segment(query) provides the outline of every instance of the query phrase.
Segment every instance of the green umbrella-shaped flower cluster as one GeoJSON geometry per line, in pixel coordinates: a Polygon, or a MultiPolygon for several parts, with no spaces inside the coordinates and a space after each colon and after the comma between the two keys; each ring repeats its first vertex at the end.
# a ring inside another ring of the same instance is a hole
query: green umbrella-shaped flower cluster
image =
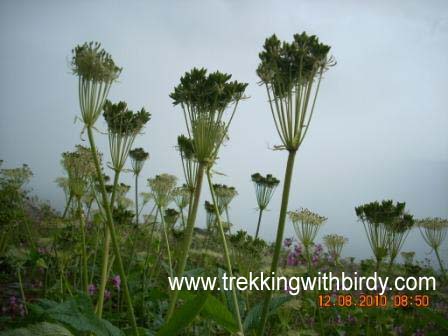
{"type": "Polygon", "coordinates": [[[177,178],[174,176],[169,174],[163,173],[164,174],[157,175],[153,178],[148,179],[148,184],[152,191],[153,196],[155,202],[159,207],[164,208],[172,201],[174,188],[176,187],[177,178]]]}

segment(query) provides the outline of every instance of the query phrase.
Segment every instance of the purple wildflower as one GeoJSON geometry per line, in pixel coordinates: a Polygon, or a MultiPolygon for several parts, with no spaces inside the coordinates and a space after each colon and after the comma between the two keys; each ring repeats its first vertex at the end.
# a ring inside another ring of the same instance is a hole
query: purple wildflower
{"type": "Polygon", "coordinates": [[[284,245],[287,249],[288,248],[292,245],[292,238],[287,238],[285,239],[284,240],[284,245]]]}
{"type": "Polygon", "coordinates": [[[290,266],[297,266],[298,264],[298,260],[295,255],[294,253],[289,253],[287,259],[287,265],[290,266]]]}
{"type": "Polygon", "coordinates": [[[425,336],[425,332],[424,334],[423,330],[419,329],[417,329],[413,335],[414,336],[425,336]]]}
{"type": "Polygon", "coordinates": [[[105,301],[108,301],[111,297],[111,293],[110,291],[106,289],[104,293],[104,297],[105,301]]]}
{"type": "Polygon", "coordinates": [[[121,280],[120,275],[115,275],[112,279],[112,283],[114,287],[118,290],[120,290],[121,280]]]}
{"type": "Polygon", "coordinates": [[[89,284],[88,287],[88,293],[91,297],[92,296],[96,293],[97,288],[96,288],[95,284],[89,284]]]}

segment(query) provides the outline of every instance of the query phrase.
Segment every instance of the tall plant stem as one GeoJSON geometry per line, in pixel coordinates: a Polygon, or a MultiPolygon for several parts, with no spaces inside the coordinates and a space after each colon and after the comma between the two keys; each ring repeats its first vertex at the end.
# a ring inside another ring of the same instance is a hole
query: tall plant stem
{"type": "Polygon", "coordinates": [[[169,265],[170,273],[170,277],[172,277],[174,276],[173,272],[172,263],[171,253],[168,236],[166,224],[164,216],[164,212],[161,207],[159,207],[159,211],[161,216],[161,222],[163,230],[166,248],[167,250],[169,265]]]}
{"type": "MultiPolygon", "coordinates": [[[[184,233],[184,239],[180,250],[178,254],[179,259],[176,268],[175,274],[178,276],[182,276],[183,272],[184,272],[193,236],[198,207],[199,204],[201,191],[204,173],[204,163],[199,163],[197,173],[195,191],[193,197],[193,201],[189,210],[189,214],[186,227],[184,233]]],[[[173,291],[170,303],[167,314],[166,321],[170,319],[174,311],[177,301],[178,295],[178,291],[173,291]]]]}
{"type": "Polygon", "coordinates": [[[65,219],[66,216],[69,208],[71,204],[72,198],[73,200],[73,195],[70,195],[66,204],[62,217],[62,219],[65,219]]]}
{"type": "Polygon", "coordinates": [[[135,209],[136,223],[137,227],[139,223],[139,210],[138,203],[138,174],[135,174],[135,209]]]}
{"type": "MultiPolygon", "coordinates": [[[[224,251],[224,255],[227,268],[227,272],[229,273],[230,278],[233,278],[233,274],[229,251],[227,244],[227,239],[222,225],[220,213],[218,208],[217,203],[216,197],[211,178],[209,169],[207,169],[207,178],[212,199],[217,222],[220,235],[222,240],[224,251]]],[[[237,295],[236,288],[235,286],[232,286],[232,296],[234,308],[239,328],[240,332],[240,335],[244,336],[244,329],[241,320],[237,295]]]]}
{"type": "MultiPolygon", "coordinates": [[[[101,271],[101,275],[99,293],[98,301],[97,306],[97,313],[100,318],[102,315],[104,304],[104,296],[109,270],[110,239],[111,241],[110,231],[108,227],[109,226],[105,226],[105,233],[103,251],[101,271]]],[[[111,198],[110,201],[110,206],[113,210],[115,199],[116,189],[118,184],[119,178],[119,173],[117,170],[114,175],[114,180],[111,198]]],[[[104,210],[106,205],[103,205],[104,210]]]]}
{"type": "Polygon", "coordinates": [[[92,128],[91,126],[87,126],[88,136],[90,144],[99,183],[105,210],[106,214],[106,218],[107,226],[109,230],[111,236],[114,253],[117,259],[119,272],[123,286],[124,293],[127,305],[128,305],[128,311],[130,322],[132,326],[135,336],[139,335],[138,329],[135,318],[134,311],[131,298],[129,291],[126,274],[124,269],[116,235],[113,219],[110,207],[108,200],[101,168],[99,162],[96,149],[92,128]]]}
{"type": "Polygon", "coordinates": [[[85,220],[83,211],[81,201],[79,198],[77,201],[78,205],[78,209],[77,209],[80,226],[81,231],[82,247],[82,281],[83,289],[87,295],[88,293],[88,271],[87,262],[86,241],[85,224],[85,220]]]}
{"type": "Polygon", "coordinates": [[[258,238],[260,226],[262,217],[263,209],[260,208],[259,211],[259,215],[257,227],[256,231],[255,238],[258,238]]]}
{"type": "Polygon", "coordinates": [[[227,205],[224,210],[225,210],[227,223],[228,227],[228,234],[231,235],[231,225],[229,217],[228,209],[227,205]]]}
{"type": "Polygon", "coordinates": [[[443,277],[446,277],[445,268],[444,270],[443,264],[440,257],[438,250],[438,248],[436,248],[434,249],[437,259],[438,260],[441,271],[443,277]]]}
{"type": "MultiPolygon", "coordinates": [[[[271,274],[277,272],[278,265],[282,244],[289,199],[289,197],[292,177],[296,151],[289,151],[288,159],[285,174],[280,213],[279,217],[278,226],[274,251],[271,267],[271,274]]],[[[258,335],[263,336],[268,316],[269,311],[269,307],[273,292],[271,291],[266,292],[260,323],[258,335]]]]}
{"type": "Polygon", "coordinates": [[[17,269],[17,274],[19,282],[20,292],[22,301],[25,311],[26,314],[28,314],[28,311],[26,303],[26,299],[23,287],[23,282],[22,280],[20,268],[17,269]]]}

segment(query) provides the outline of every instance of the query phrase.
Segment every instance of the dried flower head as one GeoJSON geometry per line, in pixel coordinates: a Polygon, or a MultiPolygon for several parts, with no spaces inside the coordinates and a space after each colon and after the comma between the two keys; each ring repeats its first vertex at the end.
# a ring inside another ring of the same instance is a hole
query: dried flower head
{"type": "Polygon", "coordinates": [[[277,186],[279,185],[280,181],[276,178],[270,174],[263,176],[258,172],[251,175],[251,178],[255,188],[257,203],[260,210],[266,209],[272,197],[277,186]]]}
{"type": "Polygon", "coordinates": [[[440,218],[434,217],[436,218],[428,218],[417,220],[417,224],[419,228],[426,243],[433,249],[438,249],[446,238],[448,230],[448,220],[440,218]]]}
{"type": "Polygon", "coordinates": [[[170,208],[169,208],[164,211],[165,217],[164,217],[167,227],[172,229],[177,221],[179,217],[180,213],[174,209],[170,208]]]}
{"type": "Polygon", "coordinates": [[[62,159],[61,163],[68,175],[68,185],[70,193],[78,198],[82,197],[88,185],[90,178],[95,175],[96,171],[92,153],[89,149],[80,145],[76,145],[76,151],[72,152],[64,152],[62,155],[62,159]]]}
{"type": "Polygon", "coordinates": [[[131,158],[131,162],[133,171],[135,175],[139,175],[142,169],[145,162],[145,161],[149,159],[149,153],[147,153],[144,149],[139,147],[129,151],[129,155],[131,158]]]}
{"type": "Polygon", "coordinates": [[[230,81],[231,75],[219,72],[216,72],[207,74],[207,70],[194,68],[180,79],[180,83],[169,96],[173,99],[173,105],[181,105],[184,112],[188,134],[193,143],[194,152],[198,161],[207,164],[213,163],[216,158],[219,148],[227,135],[227,131],[236,109],[237,104],[243,97],[247,84],[234,81],[230,81]],[[224,120],[224,112],[230,105],[234,105],[233,111],[227,121],[224,120]]]}
{"type": "Polygon", "coordinates": [[[216,221],[217,219],[214,204],[208,201],[206,201],[204,202],[204,206],[206,213],[206,226],[209,231],[213,231],[215,229],[216,225],[216,221]]]}
{"type": "Polygon", "coordinates": [[[363,224],[371,247],[377,261],[377,266],[387,254],[390,254],[391,264],[398,254],[406,238],[408,233],[414,222],[413,217],[405,212],[405,202],[397,202],[395,203],[391,200],[384,200],[380,202],[373,202],[362,205],[355,208],[356,214],[363,224]]]}
{"type": "Polygon", "coordinates": [[[127,104],[125,102],[121,102],[114,104],[107,100],[104,104],[104,114],[103,114],[108,126],[109,145],[113,167],[115,171],[121,171],[123,168],[131,148],[136,137],[145,125],[150,119],[150,113],[146,112],[144,108],[135,113],[127,108],[127,104]]]}
{"type": "Polygon", "coordinates": [[[347,238],[343,236],[335,234],[330,234],[323,237],[324,242],[327,248],[329,253],[335,260],[335,262],[338,262],[339,257],[340,257],[343,246],[348,242],[347,238]]]}
{"type": "Polygon", "coordinates": [[[164,208],[172,201],[174,188],[176,187],[177,178],[171,174],[163,174],[157,175],[153,178],[148,179],[148,183],[153,195],[154,201],[159,208],[164,208]]]}
{"type": "Polygon", "coordinates": [[[282,42],[274,35],[266,39],[263,50],[259,55],[260,63],[256,71],[262,83],[266,86],[271,109],[276,127],[284,147],[290,151],[297,151],[307,132],[313,113],[322,75],[329,67],[335,64],[334,59],[328,56],[330,50],[329,46],[319,42],[318,38],[313,35],[309,36],[304,32],[300,34],[294,34],[292,43],[282,42]]]}
{"type": "Polygon", "coordinates": [[[302,210],[292,211],[288,212],[289,217],[293,224],[298,238],[305,247],[309,246],[313,243],[318,231],[322,225],[326,222],[327,218],[311,211],[305,208],[300,209],[302,210]]]}
{"type": "Polygon", "coordinates": [[[174,201],[180,210],[184,209],[189,203],[190,192],[189,191],[187,186],[183,184],[183,186],[175,188],[173,191],[172,196],[173,194],[174,201]]]}
{"type": "Polygon", "coordinates": [[[183,171],[187,187],[192,194],[195,189],[197,173],[198,169],[198,163],[195,157],[194,146],[192,140],[187,137],[183,135],[179,135],[177,139],[177,144],[178,142],[177,148],[179,151],[181,158],[183,171]]]}
{"type": "Polygon", "coordinates": [[[82,120],[87,127],[93,127],[102,111],[104,103],[108,95],[111,85],[118,77],[122,69],[116,66],[111,56],[103,49],[99,43],[90,42],[75,47],[72,52],[72,67],[73,73],[77,75],[79,80],[79,85],[78,94],[82,120]]]}
{"type": "Polygon", "coordinates": [[[234,187],[225,185],[223,184],[214,184],[213,187],[216,197],[217,198],[218,208],[226,209],[230,203],[233,199],[235,197],[239,194],[238,193],[234,187]]]}
{"type": "Polygon", "coordinates": [[[151,114],[143,108],[141,110],[134,113],[133,111],[129,110],[126,103],[122,101],[117,103],[113,103],[108,100],[106,100],[103,107],[104,111],[104,117],[107,123],[109,132],[112,133],[122,135],[135,135],[139,133],[147,122],[150,120],[151,114]]]}
{"type": "Polygon", "coordinates": [[[82,45],[76,46],[72,51],[72,60],[71,64],[73,73],[86,80],[97,82],[112,82],[117,79],[122,69],[115,64],[110,54],[105,51],[98,42],[87,42],[82,45]]]}

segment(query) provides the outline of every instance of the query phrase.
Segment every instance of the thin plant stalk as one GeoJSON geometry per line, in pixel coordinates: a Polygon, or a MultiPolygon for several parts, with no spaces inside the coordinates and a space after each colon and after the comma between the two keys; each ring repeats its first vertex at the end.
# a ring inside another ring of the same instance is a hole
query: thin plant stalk
{"type": "Polygon", "coordinates": [[[170,276],[171,277],[173,277],[174,276],[173,271],[171,254],[168,236],[164,213],[163,208],[162,210],[159,206],[159,211],[161,218],[161,222],[163,229],[164,237],[167,251],[169,264],[170,276]]]}
{"type": "Polygon", "coordinates": [[[140,335],[139,334],[134,312],[132,301],[129,291],[126,274],[124,268],[116,235],[112,214],[108,200],[102,172],[99,162],[95,143],[93,133],[92,127],[87,125],[88,136],[95,165],[101,193],[105,211],[106,215],[106,220],[107,226],[109,230],[112,241],[113,249],[118,262],[118,269],[123,286],[123,290],[128,308],[128,312],[133,331],[136,336],[140,335]]]}
{"type": "Polygon", "coordinates": [[[262,217],[263,209],[259,209],[259,216],[257,226],[255,237],[256,238],[258,238],[260,226],[262,217]]]}
{"type": "MultiPolygon", "coordinates": [[[[290,190],[293,172],[294,163],[295,159],[296,151],[289,151],[286,169],[285,174],[281,206],[278,225],[275,247],[270,272],[275,274],[277,271],[281,250],[284,231],[288,206],[290,190]]],[[[268,291],[265,298],[260,322],[259,333],[260,336],[263,336],[265,327],[267,321],[269,310],[269,304],[271,300],[273,292],[272,291],[268,291]]]]}
{"type": "MultiPolygon", "coordinates": [[[[216,222],[218,225],[219,232],[222,240],[224,251],[224,256],[227,268],[227,272],[228,272],[231,278],[233,278],[232,265],[231,263],[229,250],[227,244],[227,239],[223,227],[221,220],[221,216],[217,205],[217,201],[215,193],[211,179],[210,170],[211,169],[207,169],[207,178],[216,216],[216,222]]],[[[244,329],[241,320],[237,295],[235,286],[232,286],[232,297],[234,308],[239,329],[241,335],[244,335],[244,329]]]]}
{"type": "Polygon", "coordinates": [[[26,303],[26,299],[24,291],[23,284],[20,267],[17,270],[17,276],[18,276],[20,292],[22,301],[25,311],[26,314],[28,314],[28,311],[26,303]]]}
{"type": "MultiPolygon", "coordinates": [[[[105,226],[105,231],[103,251],[101,273],[101,277],[99,290],[99,294],[97,306],[97,311],[98,317],[102,317],[103,308],[104,304],[104,295],[107,282],[108,274],[109,274],[108,270],[110,250],[110,242],[111,238],[110,233],[108,226],[105,226]]],[[[114,179],[112,193],[110,200],[110,205],[113,209],[115,201],[116,191],[118,185],[119,177],[119,173],[117,170],[114,175],[114,179]]]]}
{"type": "Polygon", "coordinates": [[[81,232],[82,246],[82,281],[83,289],[88,295],[88,273],[87,260],[86,241],[85,224],[85,220],[84,213],[83,213],[81,201],[78,198],[78,213],[81,232]]]}
{"type": "Polygon", "coordinates": [[[66,216],[69,208],[71,204],[72,198],[73,200],[73,196],[74,195],[70,194],[69,198],[65,207],[62,217],[62,219],[65,219],[66,216]]]}
{"type": "Polygon", "coordinates": [[[139,213],[138,196],[138,174],[135,174],[135,209],[136,223],[137,227],[139,223],[139,213]]]}
{"type": "MultiPolygon", "coordinates": [[[[186,227],[184,233],[184,237],[185,236],[178,254],[178,261],[175,274],[178,276],[182,276],[183,272],[184,272],[188,256],[188,252],[190,248],[193,236],[195,223],[199,204],[202,185],[204,174],[204,163],[199,163],[196,179],[196,184],[191,209],[189,210],[189,214],[186,227]]],[[[168,321],[171,317],[174,311],[177,300],[178,295],[178,291],[174,291],[172,294],[171,299],[168,310],[166,320],[168,321]]]]}

